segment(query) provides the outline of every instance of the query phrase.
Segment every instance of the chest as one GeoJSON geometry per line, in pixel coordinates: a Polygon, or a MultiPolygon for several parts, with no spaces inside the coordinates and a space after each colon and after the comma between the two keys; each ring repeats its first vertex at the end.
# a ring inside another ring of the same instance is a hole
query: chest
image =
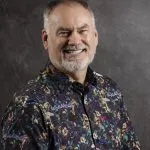
{"type": "Polygon", "coordinates": [[[85,148],[95,149],[95,147],[102,149],[113,147],[119,147],[120,141],[120,126],[119,128],[120,115],[119,102],[117,98],[113,93],[108,93],[105,89],[100,89],[92,88],[92,90],[89,89],[88,93],[76,92],[72,91],[67,93],[61,93],[57,94],[52,97],[49,97],[48,102],[51,103],[49,109],[46,113],[47,123],[51,129],[53,133],[54,139],[56,144],[59,149],[87,149],[85,148]]]}

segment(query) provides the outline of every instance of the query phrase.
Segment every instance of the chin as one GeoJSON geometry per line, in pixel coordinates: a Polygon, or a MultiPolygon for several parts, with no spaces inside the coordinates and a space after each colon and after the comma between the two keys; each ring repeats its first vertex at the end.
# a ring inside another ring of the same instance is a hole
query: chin
{"type": "Polygon", "coordinates": [[[73,72],[86,70],[89,65],[92,61],[88,59],[84,59],[86,60],[80,60],[82,61],[77,60],[73,61],[69,61],[63,60],[61,64],[61,67],[65,70],[69,72],[73,72]]]}

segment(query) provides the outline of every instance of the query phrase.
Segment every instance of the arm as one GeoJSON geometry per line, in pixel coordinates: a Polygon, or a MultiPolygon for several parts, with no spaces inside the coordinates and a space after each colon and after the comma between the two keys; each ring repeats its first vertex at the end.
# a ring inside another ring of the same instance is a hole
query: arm
{"type": "Polygon", "coordinates": [[[33,101],[25,104],[20,100],[19,103],[13,102],[12,101],[8,108],[6,114],[3,119],[2,124],[2,145],[4,150],[29,150],[45,150],[50,149],[52,141],[52,135],[50,129],[45,125],[44,118],[42,111],[38,105],[38,104],[33,101]]]}
{"type": "Polygon", "coordinates": [[[138,140],[134,129],[131,122],[130,118],[129,118],[127,110],[123,102],[123,99],[121,99],[120,108],[121,125],[121,149],[124,150],[140,150],[140,144],[138,140]]]}

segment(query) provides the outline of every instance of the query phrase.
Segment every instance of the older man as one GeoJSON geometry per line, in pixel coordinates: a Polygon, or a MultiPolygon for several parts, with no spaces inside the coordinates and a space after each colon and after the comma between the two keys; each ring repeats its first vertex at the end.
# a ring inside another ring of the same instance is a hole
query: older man
{"type": "Polygon", "coordinates": [[[42,31],[42,39],[44,47],[48,52],[50,61],[48,63],[45,68],[36,79],[31,81],[19,92],[15,95],[14,99],[10,104],[3,119],[2,125],[3,129],[3,137],[2,141],[3,145],[3,149],[9,150],[16,149],[14,150],[25,149],[30,150],[34,149],[47,150],[97,150],[135,150],[140,149],[138,141],[123,103],[121,92],[117,87],[116,83],[109,78],[92,71],[89,66],[93,59],[95,54],[98,41],[98,35],[95,24],[94,15],[86,2],[79,0],[59,0],[50,2],[44,12],[44,28],[42,31]]]}

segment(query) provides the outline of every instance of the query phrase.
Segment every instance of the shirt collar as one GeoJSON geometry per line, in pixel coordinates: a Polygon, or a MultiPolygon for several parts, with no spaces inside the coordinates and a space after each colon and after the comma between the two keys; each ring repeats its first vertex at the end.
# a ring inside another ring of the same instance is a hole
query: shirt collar
{"type": "MultiPolygon", "coordinates": [[[[69,80],[69,76],[64,73],[60,71],[52,64],[50,60],[48,60],[48,61],[44,69],[45,70],[43,70],[39,73],[43,76],[41,77],[47,78],[51,77],[52,79],[60,82],[62,81],[63,82],[72,82],[69,80]]],[[[95,85],[96,83],[96,79],[94,75],[93,70],[89,67],[88,66],[85,82],[85,86],[86,86],[90,84],[95,85]]]]}

